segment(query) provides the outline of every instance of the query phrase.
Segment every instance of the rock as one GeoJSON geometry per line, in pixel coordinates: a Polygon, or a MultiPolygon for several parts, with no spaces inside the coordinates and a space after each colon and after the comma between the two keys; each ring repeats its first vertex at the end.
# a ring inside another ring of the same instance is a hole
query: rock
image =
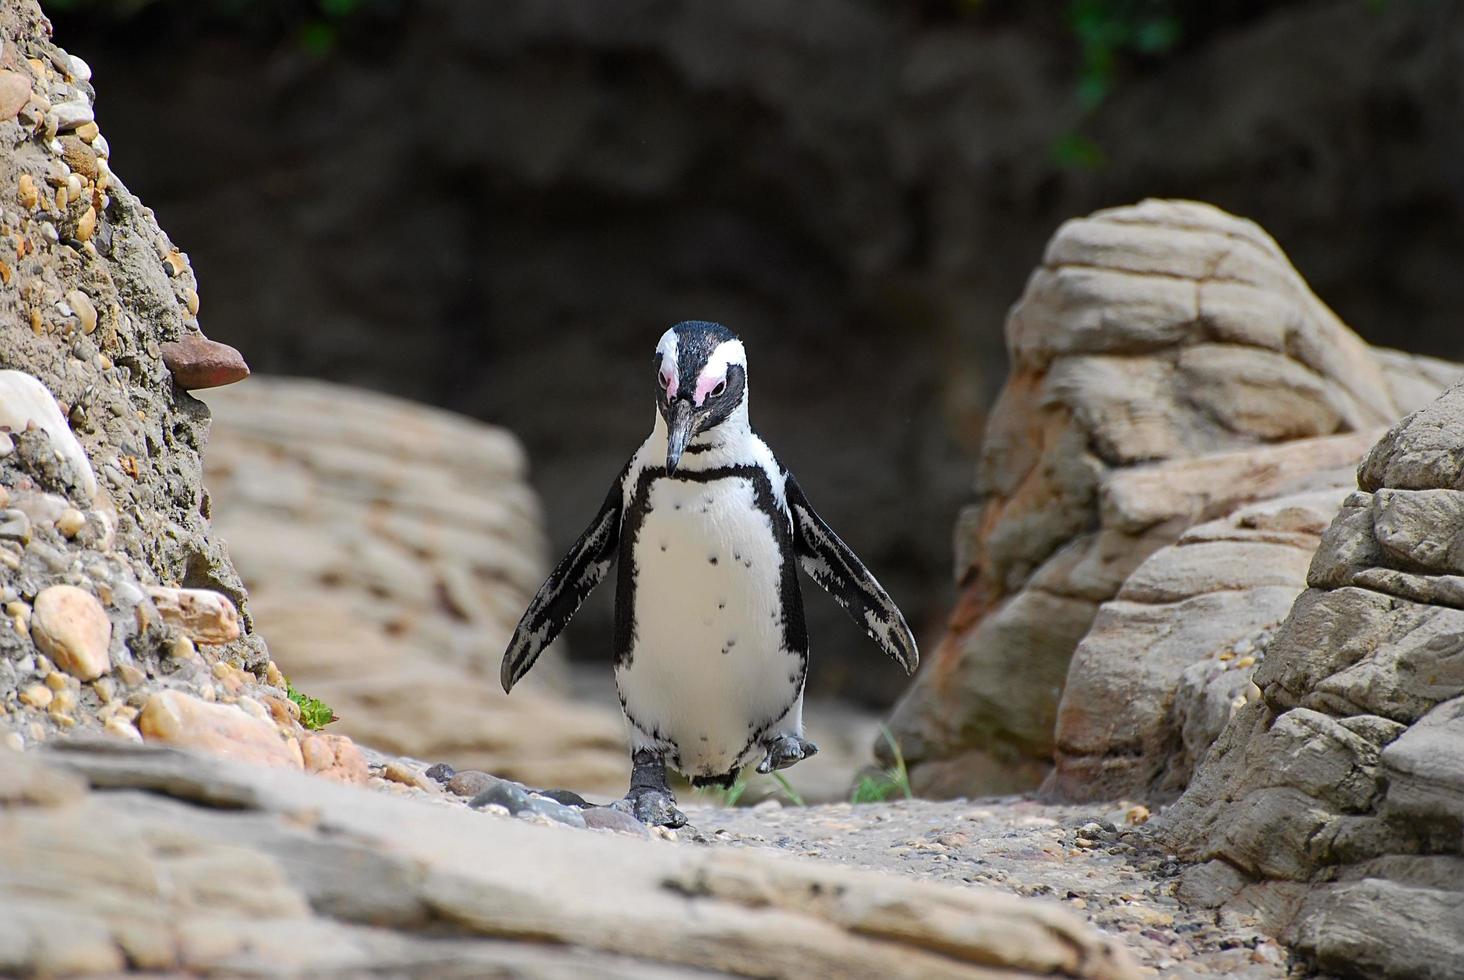
{"type": "Polygon", "coordinates": [[[446,785],[449,791],[458,796],[473,798],[484,792],[499,781],[496,777],[484,772],[473,770],[466,770],[457,773],[450,778],[446,785]]]}
{"type": "Polygon", "coordinates": [[[413,787],[429,792],[436,792],[437,788],[425,775],[398,761],[390,761],[384,766],[383,777],[389,781],[413,787]]]}
{"type": "Polygon", "coordinates": [[[238,639],[241,632],[238,613],[231,600],[226,596],[212,590],[149,586],[146,590],[148,597],[153,601],[164,621],[179,629],[193,642],[201,644],[223,644],[238,639]]]}
{"type": "Polygon", "coordinates": [[[1464,429],[1439,429],[1446,420],[1464,418],[1464,386],[1456,386],[1388,431],[1358,470],[1364,492],[1351,495],[1327,532],[1310,573],[1310,589],[1297,599],[1253,676],[1261,695],[1240,708],[1203,761],[1186,793],[1154,822],[1161,841],[1190,861],[1223,862],[1241,873],[1241,881],[1211,895],[1215,903],[1261,911],[1261,925],[1302,950],[1319,970],[1357,977],[1446,976],[1464,947],[1464,922],[1458,915],[1464,815],[1464,639],[1464,595],[1454,574],[1453,542],[1464,532],[1464,512],[1456,504],[1458,461],[1464,458],[1464,429]]]}
{"type": "Polygon", "coordinates": [[[30,686],[19,693],[19,699],[22,703],[38,709],[44,709],[52,702],[53,694],[50,688],[41,684],[36,684],[30,686]]]}
{"type": "MultiPolygon", "coordinates": [[[[1045,775],[1054,749],[1052,729],[1071,659],[1100,606],[1128,587],[1133,603],[1172,603],[1243,581],[1259,589],[1264,567],[1296,589],[1316,535],[1305,531],[1234,528],[1230,539],[1176,550],[1142,573],[1144,562],[1195,524],[1222,518],[1245,504],[1305,489],[1338,485],[1382,429],[1402,415],[1389,378],[1429,386],[1427,372],[1375,354],[1314,296],[1274,241],[1254,224],[1194,202],[1152,200],[1067,222],[1056,232],[1005,325],[1012,372],[988,419],[977,474],[977,503],[961,516],[956,543],[960,592],[947,632],[890,719],[918,792],[975,795],[1025,790],[1045,775]],[[1051,606],[1085,602],[1085,615],[1049,616],[1051,606]],[[1169,572],[1214,577],[1213,582],[1168,583],[1169,572]]],[[[1153,777],[1161,727],[1147,721],[1142,739],[1128,722],[1111,734],[1113,759],[1133,751],[1144,757],[1130,774],[1082,792],[1130,792],[1153,777]]],[[[1162,713],[1178,676],[1201,652],[1175,649],[1168,666],[1139,684],[1156,695],[1135,710],[1150,719],[1162,713]]],[[[1099,746],[1107,703],[1090,703],[1091,738],[1069,741],[1065,753],[1074,761],[1085,751],[1095,777],[1111,754],[1099,746]]],[[[1123,622],[1099,616],[1112,641],[1125,633],[1123,622]]],[[[1122,667],[1127,649],[1119,639],[1105,655],[1122,667]]],[[[1079,792],[1077,776],[1064,780],[1065,792],[1079,792]]],[[[875,746],[883,762],[893,762],[888,747],[875,746]]],[[[1152,636],[1165,627],[1151,615],[1152,636]]]]}
{"type": "Polygon", "coordinates": [[[15,117],[31,98],[32,88],[30,80],[22,73],[11,70],[2,70],[0,74],[0,120],[8,120],[15,117]]]}
{"type": "Polygon", "coordinates": [[[631,815],[609,806],[596,806],[581,810],[581,816],[587,828],[610,831],[648,839],[652,836],[647,827],[631,815]]]}
{"type": "Polygon", "coordinates": [[[33,376],[17,370],[0,370],[0,429],[15,433],[23,433],[32,422],[47,434],[52,450],[68,463],[81,488],[89,498],[95,496],[97,489],[96,479],[86,454],[64,418],[51,393],[42,382],[33,376]]]}
{"type": "Polygon", "coordinates": [[[591,805],[580,795],[572,791],[559,789],[561,790],[538,790],[539,795],[566,806],[583,808],[591,805]]]}
{"type": "Polygon", "coordinates": [[[56,119],[58,132],[65,132],[76,129],[78,126],[95,121],[91,104],[83,99],[78,99],[55,104],[50,108],[56,119]]]}
{"type": "Polygon", "coordinates": [[[316,732],[301,738],[300,744],[305,771],[344,783],[363,784],[369,779],[370,773],[366,760],[360,751],[350,739],[343,736],[316,732]]]}
{"type": "Polygon", "coordinates": [[[81,290],[72,290],[67,293],[65,298],[68,305],[76,316],[84,334],[90,335],[97,327],[97,311],[89,298],[81,290]]]}
{"type": "Polygon", "coordinates": [[[109,649],[112,632],[112,625],[101,603],[90,593],[71,585],[52,585],[43,590],[36,596],[30,620],[30,632],[37,646],[63,670],[82,680],[94,680],[110,669],[109,649]]]}
{"type": "Polygon", "coordinates": [[[525,807],[515,815],[522,816],[526,813],[537,815],[563,825],[585,829],[587,825],[579,809],[572,806],[567,806],[554,800],[539,794],[531,794],[525,807]]]}
{"type": "Polygon", "coordinates": [[[303,769],[302,751],[296,743],[286,740],[274,724],[251,716],[230,705],[208,703],[180,691],[164,690],[149,697],[138,720],[138,726],[145,741],[196,749],[233,759],[267,765],[303,769]]]}
{"type": "Polygon", "coordinates": [[[427,769],[425,775],[429,778],[445,785],[452,780],[456,773],[452,766],[446,763],[437,763],[427,769]]]}
{"type": "Polygon", "coordinates": [[[250,371],[242,356],[235,348],[206,338],[197,333],[187,333],[181,340],[162,345],[163,360],[178,386],[185,391],[213,388],[235,383],[249,376],[250,371]]]}
{"type": "MultiPolygon", "coordinates": [[[[1285,619],[1296,596],[1304,590],[1313,547],[1350,488],[1344,485],[1286,495],[1238,508],[1224,518],[1193,526],[1172,545],[1155,552],[1123,582],[1116,599],[1102,605],[1093,627],[1073,654],[1057,719],[1055,769],[1043,789],[1052,798],[1083,801],[1125,798],[1172,799],[1186,787],[1196,762],[1202,758],[1243,699],[1256,659],[1235,652],[1256,649],[1256,641],[1285,619]]],[[[1340,475],[1323,471],[1314,482],[1339,482],[1340,475]]]]}
{"type": "Polygon", "coordinates": [[[627,772],[623,724],[616,706],[567,700],[563,657],[558,646],[548,650],[524,685],[507,698],[496,681],[499,660],[517,620],[547,571],[541,517],[521,446],[501,429],[403,400],[322,382],[255,376],[250,383],[204,393],[215,418],[206,461],[215,519],[250,587],[250,604],[282,668],[298,686],[331,704],[342,719],[333,729],[378,748],[413,758],[446,760],[459,770],[480,770],[536,785],[565,786],[580,792],[620,793],[627,772]]]}
{"type": "Polygon", "coordinates": [[[24,511],[15,509],[0,510],[0,537],[25,543],[29,541],[31,536],[31,520],[24,511]]]}
{"type": "Polygon", "coordinates": [[[70,169],[88,180],[95,182],[99,175],[97,152],[78,135],[69,135],[58,138],[62,149],[62,158],[70,169]]]}
{"type": "Polygon", "coordinates": [[[470,800],[469,806],[477,810],[490,805],[502,806],[513,816],[529,807],[529,791],[521,785],[507,780],[490,777],[491,781],[470,800]]]}

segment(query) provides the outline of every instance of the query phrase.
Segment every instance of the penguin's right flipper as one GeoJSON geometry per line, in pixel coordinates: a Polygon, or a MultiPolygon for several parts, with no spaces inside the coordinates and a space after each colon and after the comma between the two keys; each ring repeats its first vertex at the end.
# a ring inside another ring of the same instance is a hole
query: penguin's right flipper
{"type": "Polygon", "coordinates": [[[610,489],[598,513],[539,589],[516,628],[502,659],[500,679],[506,693],[529,671],[544,648],[557,637],[588,595],[605,577],[617,557],[623,503],[623,483],[628,467],[620,475],[610,489]]]}

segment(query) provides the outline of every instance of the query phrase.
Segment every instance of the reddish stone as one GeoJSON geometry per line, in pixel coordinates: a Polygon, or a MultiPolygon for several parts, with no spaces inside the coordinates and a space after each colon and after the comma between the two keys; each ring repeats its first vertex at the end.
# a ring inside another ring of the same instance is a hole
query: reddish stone
{"type": "Polygon", "coordinates": [[[181,340],[163,345],[162,356],[177,385],[184,390],[206,389],[234,383],[248,377],[250,371],[240,352],[231,346],[207,339],[200,334],[187,334],[181,340]]]}
{"type": "Polygon", "coordinates": [[[13,119],[32,97],[32,87],[29,79],[17,71],[2,70],[0,74],[0,119],[13,119]]]}

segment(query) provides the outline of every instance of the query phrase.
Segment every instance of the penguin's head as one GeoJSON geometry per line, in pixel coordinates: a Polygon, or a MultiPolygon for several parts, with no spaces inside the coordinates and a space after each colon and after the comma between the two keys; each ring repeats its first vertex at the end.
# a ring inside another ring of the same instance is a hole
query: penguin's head
{"type": "Polygon", "coordinates": [[[742,342],[723,325],[705,321],[684,321],[670,328],[660,337],[655,358],[658,409],[668,430],[666,467],[668,475],[675,473],[683,453],[692,440],[732,418],[746,418],[746,355],[742,342]]]}

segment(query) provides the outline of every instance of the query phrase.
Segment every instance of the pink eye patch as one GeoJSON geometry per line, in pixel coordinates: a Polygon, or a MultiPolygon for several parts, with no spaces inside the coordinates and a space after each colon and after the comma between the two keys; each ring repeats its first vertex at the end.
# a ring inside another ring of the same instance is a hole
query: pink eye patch
{"type": "Polygon", "coordinates": [[[694,402],[697,406],[701,406],[710,392],[719,386],[725,384],[725,376],[707,373],[698,377],[694,393],[694,402]]]}

